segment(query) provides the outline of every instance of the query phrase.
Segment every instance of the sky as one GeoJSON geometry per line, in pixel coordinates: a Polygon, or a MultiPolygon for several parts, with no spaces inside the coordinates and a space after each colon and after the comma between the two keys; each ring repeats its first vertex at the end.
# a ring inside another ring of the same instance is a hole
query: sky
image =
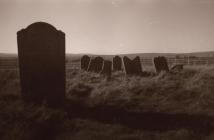
{"type": "Polygon", "coordinates": [[[206,51],[214,51],[214,0],[0,0],[0,53],[17,53],[17,37],[16,32],[35,22],[41,21],[49,23],[66,34],[66,53],[116,54],[127,53],[180,53],[206,51]]]}

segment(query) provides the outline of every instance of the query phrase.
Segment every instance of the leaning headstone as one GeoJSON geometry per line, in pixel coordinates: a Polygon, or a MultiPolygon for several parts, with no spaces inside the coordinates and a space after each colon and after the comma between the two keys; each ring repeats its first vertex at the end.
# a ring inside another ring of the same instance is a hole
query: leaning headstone
{"type": "Polygon", "coordinates": [[[131,60],[126,56],[124,56],[123,59],[124,67],[126,74],[132,74],[132,69],[131,60]]]}
{"type": "Polygon", "coordinates": [[[170,70],[175,71],[182,71],[183,69],[183,64],[177,64],[173,66],[172,66],[170,70]]]}
{"type": "Polygon", "coordinates": [[[42,22],[38,22],[30,25],[25,29],[23,29],[17,32],[18,49],[19,63],[20,75],[22,95],[24,100],[28,102],[40,103],[46,100],[48,104],[55,106],[61,105],[65,98],[65,33],[56,29],[56,28],[51,25],[47,23],[42,22]]]}
{"type": "Polygon", "coordinates": [[[101,72],[103,64],[104,59],[101,57],[95,57],[93,60],[92,58],[89,64],[88,70],[86,71],[98,73],[101,72]]]}
{"type": "Polygon", "coordinates": [[[155,57],[153,60],[154,65],[155,67],[156,73],[160,73],[161,69],[161,66],[160,57],[155,57]]]}
{"type": "Polygon", "coordinates": [[[103,68],[102,69],[101,74],[103,74],[109,77],[111,76],[112,66],[112,62],[108,60],[104,60],[103,64],[103,68]]]}
{"type": "Polygon", "coordinates": [[[140,59],[140,57],[138,56],[136,57],[132,60],[125,56],[123,59],[125,69],[126,73],[126,74],[131,75],[141,75],[143,71],[142,70],[140,59]]]}
{"type": "Polygon", "coordinates": [[[83,70],[87,70],[88,67],[90,62],[90,57],[88,55],[84,55],[81,59],[81,69],[83,70]]]}
{"type": "Polygon", "coordinates": [[[169,70],[168,64],[166,58],[162,56],[157,56],[159,57],[155,57],[154,60],[155,70],[156,68],[156,73],[161,73],[159,72],[164,71],[168,72],[169,70]]]}
{"type": "Polygon", "coordinates": [[[113,69],[114,71],[118,71],[122,70],[122,61],[121,57],[117,56],[116,55],[113,59],[113,69]]]}
{"type": "Polygon", "coordinates": [[[137,57],[135,57],[132,61],[133,73],[138,75],[142,73],[142,70],[140,58],[138,55],[137,57]]]}

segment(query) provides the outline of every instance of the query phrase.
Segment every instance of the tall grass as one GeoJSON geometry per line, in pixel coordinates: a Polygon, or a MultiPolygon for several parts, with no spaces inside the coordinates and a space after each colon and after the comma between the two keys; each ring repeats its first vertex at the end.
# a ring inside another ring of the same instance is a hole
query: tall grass
{"type": "Polygon", "coordinates": [[[214,81],[214,67],[208,67],[203,69],[198,69],[188,68],[183,71],[174,73],[161,73],[156,76],[145,77],[131,76],[127,76],[120,72],[113,73],[112,80],[107,80],[98,74],[85,72],[84,71],[69,73],[67,78],[67,96],[74,99],[75,98],[81,102],[90,106],[98,106],[102,104],[105,104],[117,107],[122,107],[127,110],[148,111],[153,111],[175,113],[202,114],[206,114],[213,115],[213,111],[214,107],[213,105],[214,81]],[[77,98],[76,95],[82,96],[77,98]]]}
{"type": "MultiPolygon", "coordinates": [[[[159,75],[146,77],[132,76],[127,76],[122,72],[114,72],[111,79],[107,79],[103,76],[99,74],[76,70],[71,70],[66,73],[66,96],[70,101],[85,105],[89,107],[94,107],[106,105],[115,108],[123,109],[127,111],[142,112],[150,111],[154,112],[171,113],[201,114],[214,116],[214,67],[209,67],[205,68],[185,68],[184,71],[173,73],[160,73],[159,75]]],[[[110,139],[121,140],[128,139],[165,140],[201,140],[203,139],[210,140],[214,138],[213,134],[206,136],[187,129],[170,130],[162,132],[156,131],[139,130],[130,128],[119,124],[111,124],[98,122],[94,120],[75,118],[70,119],[66,111],[59,109],[53,109],[48,107],[44,104],[40,106],[30,105],[25,105],[22,101],[20,95],[21,94],[18,71],[0,70],[0,139],[5,140],[23,140],[46,139],[67,140],[71,139],[76,140],[103,139],[105,140],[110,139]]]]}

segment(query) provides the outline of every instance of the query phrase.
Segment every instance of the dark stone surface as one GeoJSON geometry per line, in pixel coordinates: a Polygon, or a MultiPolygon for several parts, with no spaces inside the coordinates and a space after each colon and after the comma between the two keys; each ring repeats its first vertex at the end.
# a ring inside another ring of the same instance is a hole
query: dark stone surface
{"type": "Polygon", "coordinates": [[[167,59],[166,58],[162,56],[159,56],[154,58],[154,63],[156,71],[156,73],[161,73],[159,72],[163,71],[169,72],[169,67],[168,66],[167,59]]]}
{"type": "Polygon", "coordinates": [[[132,66],[131,61],[132,63],[131,59],[130,59],[126,56],[124,56],[123,59],[124,67],[126,74],[132,74],[132,66]]]}
{"type": "Polygon", "coordinates": [[[103,64],[104,59],[101,57],[95,57],[93,60],[92,58],[89,64],[88,70],[86,71],[98,73],[101,72],[103,64]]]}
{"type": "Polygon", "coordinates": [[[21,83],[22,94],[25,101],[34,102],[39,103],[45,100],[52,105],[58,105],[62,103],[65,97],[65,34],[57,29],[51,25],[47,23],[42,22],[38,22],[30,25],[25,29],[23,29],[17,32],[17,33],[19,64],[21,83]]]}
{"type": "Polygon", "coordinates": [[[172,66],[170,70],[176,71],[180,71],[183,70],[183,64],[177,64],[173,66],[172,66]]]}
{"type": "Polygon", "coordinates": [[[113,59],[113,69],[114,71],[118,71],[122,70],[122,58],[118,56],[115,56],[113,59]]]}
{"type": "Polygon", "coordinates": [[[140,58],[138,55],[137,57],[136,57],[132,60],[133,72],[133,73],[138,75],[142,73],[142,70],[140,58]]]}
{"type": "Polygon", "coordinates": [[[139,56],[136,57],[132,60],[125,56],[124,56],[123,60],[126,74],[131,75],[141,75],[142,73],[142,69],[141,65],[140,58],[139,56]]]}
{"type": "Polygon", "coordinates": [[[84,55],[81,59],[81,69],[83,70],[87,70],[90,62],[90,57],[88,55],[84,55]]]}
{"type": "Polygon", "coordinates": [[[109,77],[111,76],[112,68],[112,62],[108,60],[104,60],[103,64],[103,68],[102,69],[101,74],[103,74],[109,77]]]}

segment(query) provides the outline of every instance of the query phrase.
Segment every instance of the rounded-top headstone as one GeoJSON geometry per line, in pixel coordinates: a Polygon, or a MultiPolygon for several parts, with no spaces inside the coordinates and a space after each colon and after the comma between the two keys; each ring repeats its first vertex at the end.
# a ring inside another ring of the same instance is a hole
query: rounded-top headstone
{"type": "Polygon", "coordinates": [[[40,102],[45,99],[52,104],[56,104],[61,103],[65,96],[65,35],[63,32],[59,31],[53,26],[47,23],[43,22],[37,22],[30,25],[25,29],[23,29],[17,33],[18,48],[19,62],[20,73],[22,93],[25,100],[28,100],[36,102],[40,102]]]}

